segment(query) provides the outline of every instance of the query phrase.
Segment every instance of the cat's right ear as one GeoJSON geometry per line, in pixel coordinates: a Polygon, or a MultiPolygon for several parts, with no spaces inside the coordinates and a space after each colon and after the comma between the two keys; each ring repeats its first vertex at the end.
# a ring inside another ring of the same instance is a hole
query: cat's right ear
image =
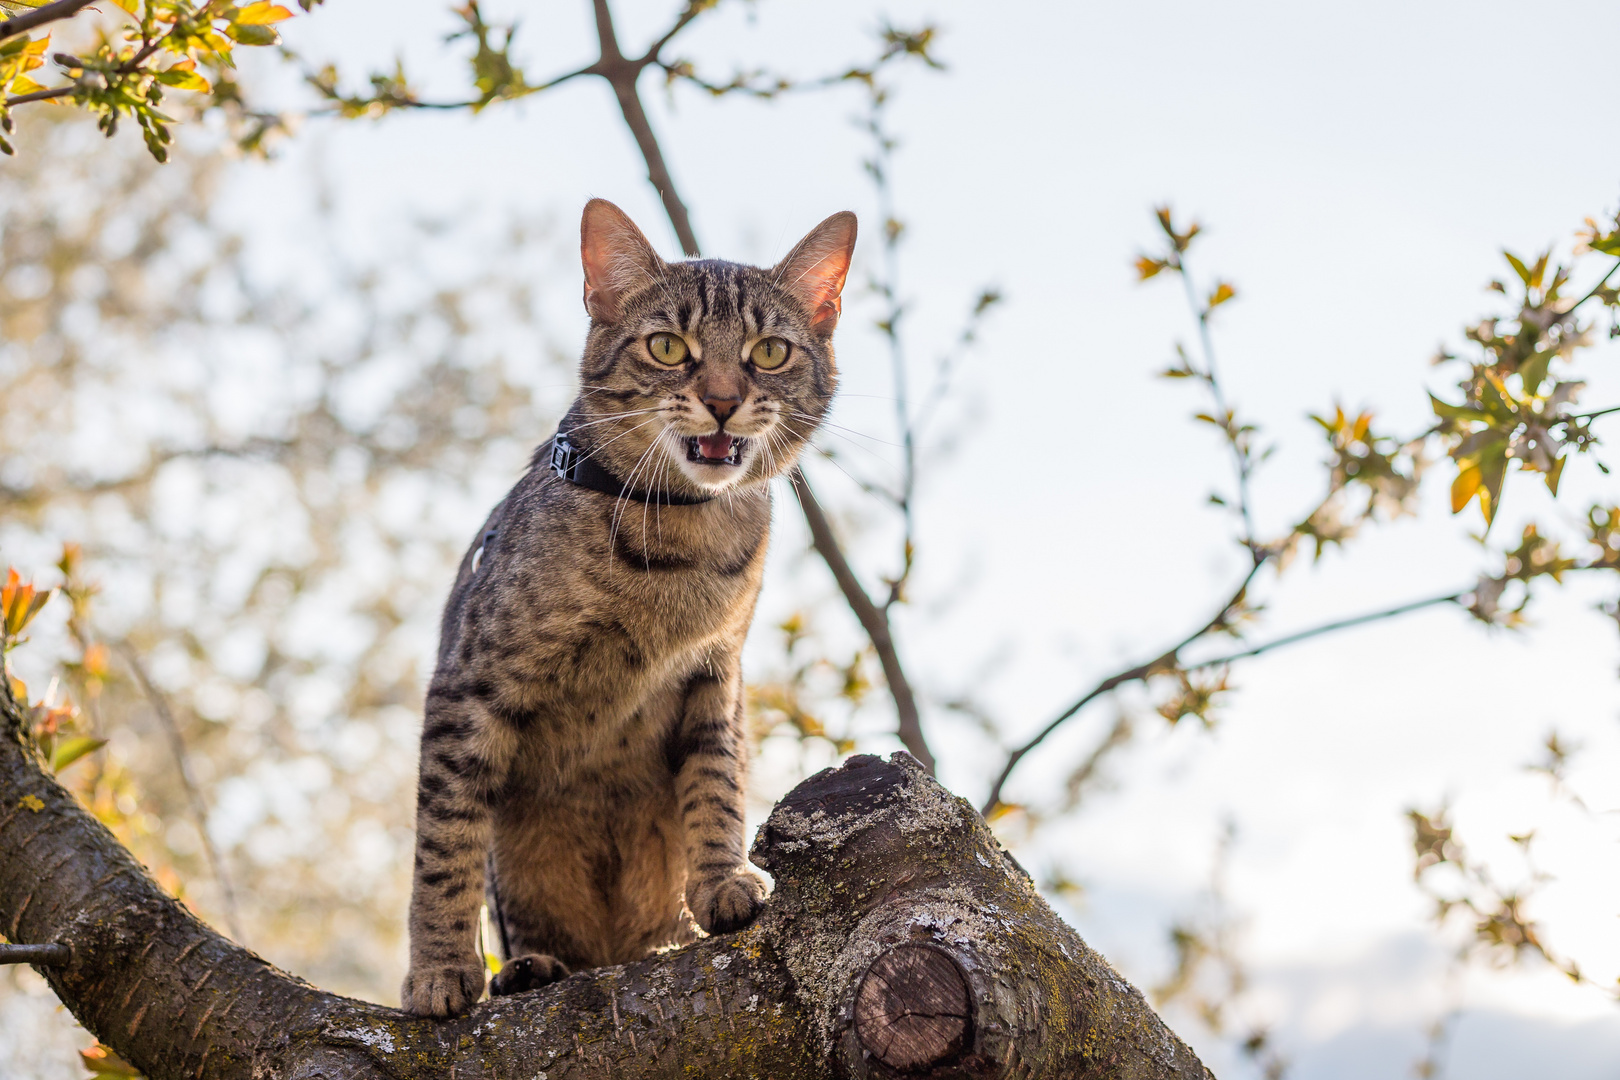
{"type": "Polygon", "coordinates": [[[623,211],[607,200],[594,198],[585,205],[581,225],[581,254],[584,273],[584,304],[593,321],[613,321],[618,318],[622,298],[642,285],[663,275],[666,266],[644,235],[623,211]]]}

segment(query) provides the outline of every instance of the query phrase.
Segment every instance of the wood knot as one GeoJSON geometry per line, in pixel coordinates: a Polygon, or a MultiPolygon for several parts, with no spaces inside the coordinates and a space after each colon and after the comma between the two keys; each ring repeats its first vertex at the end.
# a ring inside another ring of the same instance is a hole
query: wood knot
{"type": "Polygon", "coordinates": [[[924,1073],[957,1062],[972,1042],[973,1010],[968,983],[960,968],[945,952],[929,946],[900,945],[879,956],[867,970],[856,993],[854,1016],[857,1039],[869,1057],[898,1073],[924,1073]]]}

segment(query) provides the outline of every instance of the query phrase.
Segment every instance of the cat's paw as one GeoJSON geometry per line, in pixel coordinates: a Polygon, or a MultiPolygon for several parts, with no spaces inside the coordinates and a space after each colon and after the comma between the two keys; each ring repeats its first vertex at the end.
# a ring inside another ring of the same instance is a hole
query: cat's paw
{"type": "Polygon", "coordinates": [[[547,954],[530,954],[513,959],[505,963],[491,981],[490,992],[492,997],[519,993],[540,988],[568,977],[571,971],[555,958],[547,954]]]}
{"type": "Polygon", "coordinates": [[[401,992],[402,1010],[412,1015],[442,1018],[463,1015],[471,1009],[483,992],[485,968],[475,960],[460,964],[413,964],[404,981],[401,992]]]}
{"type": "Polygon", "coordinates": [[[764,905],[766,892],[763,880],[752,871],[741,869],[732,875],[710,879],[699,883],[689,892],[689,905],[700,926],[710,934],[728,933],[745,928],[754,922],[764,905]]]}

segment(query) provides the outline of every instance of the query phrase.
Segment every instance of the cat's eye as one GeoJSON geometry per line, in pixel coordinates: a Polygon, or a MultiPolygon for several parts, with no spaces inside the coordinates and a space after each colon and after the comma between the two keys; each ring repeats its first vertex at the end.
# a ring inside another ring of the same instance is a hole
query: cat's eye
{"type": "Polygon", "coordinates": [[[787,360],[791,348],[788,342],[780,338],[771,337],[762,340],[755,344],[750,353],[751,360],[759,368],[768,370],[781,367],[787,360]]]}
{"type": "Polygon", "coordinates": [[[676,334],[664,332],[651,335],[647,342],[647,346],[654,359],[661,364],[672,366],[680,365],[688,358],[689,350],[684,340],[676,334]]]}

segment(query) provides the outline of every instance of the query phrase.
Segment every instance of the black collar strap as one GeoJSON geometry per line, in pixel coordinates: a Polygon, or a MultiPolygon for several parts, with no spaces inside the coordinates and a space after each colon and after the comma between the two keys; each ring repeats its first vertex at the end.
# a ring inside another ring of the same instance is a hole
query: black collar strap
{"type": "Polygon", "coordinates": [[[565,481],[618,498],[656,505],[695,505],[712,501],[716,496],[689,496],[677,493],[630,490],[626,484],[609,471],[596,463],[588,452],[581,452],[570,443],[567,432],[559,430],[553,439],[550,463],[553,472],[565,481]]]}

